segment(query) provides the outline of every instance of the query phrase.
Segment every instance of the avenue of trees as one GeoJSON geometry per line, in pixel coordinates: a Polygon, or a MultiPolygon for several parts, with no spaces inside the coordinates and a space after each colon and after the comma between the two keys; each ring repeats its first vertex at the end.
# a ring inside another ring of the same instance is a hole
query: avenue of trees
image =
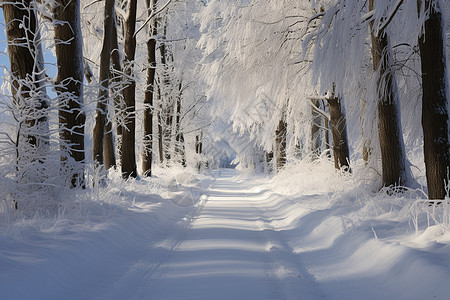
{"type": "Polygon", "coordinates": [[[218,166],[223,150],[220,141],[227,140],[227,147],[233,148],[240,162],[252,168],[278,172],[293,160],[315,161],[326,157],[340,172],[354,172],[353,160],[361,161],[379,187],[412,187],[415,183],[406,149],[412,145],[423,146],[428,199],[442,199],[446,196],[450,165],[448,119],[448,26],[449,8],[446,1],[434,0],[339,0],[327,1],[287,0],[281,1],[231,0],[227,1],[147,0],[2,0],[1,7],[3,11],[9,64],[4,76],[0,121],[1,185],[11,207],[18,209],[27,203],[24,199],[50,197],[58,190],[102,185],[110,170],[118,170],[125,180],[142,176],[152,177],[154,164],[167,168],[175,166],[199,169],[218,166]],[[56,67],[56,76],[49,74],[56,67]]]}

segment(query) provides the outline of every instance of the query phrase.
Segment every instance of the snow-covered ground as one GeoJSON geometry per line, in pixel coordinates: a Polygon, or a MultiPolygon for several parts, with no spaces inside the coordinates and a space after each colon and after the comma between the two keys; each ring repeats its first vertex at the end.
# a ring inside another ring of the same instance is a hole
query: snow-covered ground
{"type": "Polygon", "coordinates": [[[274,178],[254,175],[222,168],[204,176],[179,170],[178,174],[160,172],[157,178],[135,180],[125,183],[118,178],[112,179],[108,186],[64,195],[68,199],[73,198],[73,207],[65,207],[58,215],[51,217],[19,218],[12,216],[1,221],[0,248],[0,299],[283,299],[444,299],[450,299],[450,238],[445,221],[446,204],[435,208],[424,205],[413,195],[392,196],[363,193],[349,175],[316,176],[306,175],[287,169],[274,178]]]}

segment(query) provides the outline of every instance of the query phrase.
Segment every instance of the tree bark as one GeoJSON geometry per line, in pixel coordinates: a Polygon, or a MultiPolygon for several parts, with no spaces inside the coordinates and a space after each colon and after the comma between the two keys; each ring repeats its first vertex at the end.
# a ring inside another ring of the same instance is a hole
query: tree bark
{"type": "Polygon", "coordinates": [[[428,17],[425,22],[424,27],[424,31],[419,37],[419,45],[421,60],[422,82],[423,93],[422,100],[422,123],[424,138],[424,155],[429,199],[444,199],[447,193],[445,187],[448,182],[449,169],[450,167],[448,125],[448,112],[447,99],[448,95],[445,44],[442,14],[440,10],[439,1],[431,0],[418,1],[419,14],[428,12],[428,17]]]}
{"type": "MultiPolygon", "coordinates": [[[[196,135],[195,150],[196,154],[197,154],[200,156],[202,153],[202,145],[203,135],[202,130],[199,135],[196,135]]],[[[202,161],[200,158],[199,161],[197,163],[197,167],[198,171],[201,171],[202,161]]]]}
{"type": "Polygon", "coordinates": [[[136,47],[136,39],[134,35],[136,24],[137,0],[130,0],[128,7],[128,16],[125,22],[125,35],[124,48],[125,56],[123,65],[126,78],[128,82],[123,90],[123,94],[126,107],[125,110],[125,123],[122,134],[122,153],[121,157],[122,161],[122,175],[124,178],[137,177],[135,145],[135,88],[136,84],[133,75],[133,71],[136,47]]]}
{"type": "Polygon", "coordinates": [[[17,113],[14,113],[15,118],[19,121],[19,127],[18,140],[16,141],[17,169],[19,171],[28,164],[37,161],[43,162],[45,156],[48,150],[49,131],[47,118],[48,98],[44,86],[43,60],[37,21],[35,11],[31,0],[24,0],[13,3],[3,4],[3,12],[6,25],[6,32],[8,43],[8,53],[10,62],[11,80],[11,90],[17,113]]]}
{"type": "Polygon", "coordinates": [[[56,43],[55,50],[57,61],[58,74],[56,80],[56,89],[60,103],[59,117],[60,129],[60,137],[62,144],[62,160],[71,182],[71,187],[84,186],[84,174],[85,152],[84,143],[85,113],[83,107],[83,75],[84,71],[83,58],[82,35],[80,21],[80,0],[67,1],[63,0],[56,0],[56,5],[54,8],[54,19],[59,21],[55,27],[55,39],[56,43]],[[77,164],[68,163],[69,157],[74,160],[77,164]]]}
{"type": "MultiPolygon", "coordinates": [[[[159,158],[161,166],[163,165],[164,159],[164,154],[163,145],[164,143],[163,138],[163,131],[162,122],[163,124],[162,115],[162,108],[161,97],[159,97],[159,103],[160,101],[159,110],[157,115],[158,121],[158,148],[159,158]]],[[[159,94],[160,96],[160,90],[158,87],[159,94]]]]}
{"type": "MultiPolygon", "coordinates": [[[[114,7],[115,1],[113,0],[106,0],[104,14],[104,24],[103,45],[100,58],[99,79],[100,86],[98,94],[98,98],[94,129],[93,130],[93,159],[96,165],[102,166],[104,163],[104,159],[103,154],[104,150],[109,150],[114,152],[108,144],[104,149],[105,128],[107,115],[107,104],[109,96],[110,57],[111,51],[111,38],[113,22],[114,7]]],[[[108,161],[108,165],[112,162],[108,161]]]]}
{"type": "MultiPolygon", "coordinates": [[[[327,158],[331,158],[331,151],[330,147],[331,143],[330,142],[329,131],[331,131],[330,128],[330,123],[328,118],[324,118],[324,131],[323,129],[324,135],[325,149],[327,158]]],[[[326,102],[324,101],[322,101],[323,108],[325,111],[326,107],[326,102]]]]}
{"type": "Polygon", "coordinates": [[[112,121],[111,120],[107,118],[106,120],[105,131],[103,141],[103,149],[104,165],[106,170],[109,170],[111,168],[115,168],[116,166],[116,159],[115,154],[114,139],[113,134],[112,121]]]}
{"type": "Polygon", "coordinates": [[[173,136],[173,116],[174,112],[173,105],[172,101],[169,101],[167,108],[166,106],[165,118],[164,139],[164,152],[165,160],[168,167],[169,165],[172,157],[171,152],[173,136]]]}
{"type": "Polygon", "coordinates": [[[287,159],[286,159],[287,133],[287,126],[285,114],[284,112],[281,118],[280,118],[278,126],[275,132],[275,148],[276,168],[277,172],[281,170],[286,164],[287,159]]]}
{"type": "MultiPolygon", "coordinates": [[[[111,63],[112,69],[110,73],[114,84],[111,89],[115,110],[116,128],[116,132],[119,140],[121,137],[123,128],[119,121],[123,118],[123,111],[124,107],[123,103],[122,82],[122,67],[120,55],[118,42],[117,23],[117,17],[114,11],[114,20],[112,29],[111,40],[111,63]]],[[[120,145],[118,145],[118,146],[120,150],[120,145]]]]}
{"type": "Polygon", "coordinates": [[[338,96],[333,95],[328,101],[329,106],[331,129],[333,141],[333,149],[335,168],[339,170],[339,169],[343,168],[350,171],[349,162],[350,161],[347,134],[346,121],[346,117],[342,105],[342,99],[338,96]]]}
{"type": "MultiPolygon", "coordinates": [[[[147,61],[148,65],[147,72],[147,86],[144,98],[144,149],[142,157],[142,169],[144,176],[152,176],[153,136],[153,115],[154,111],[153,106],[153,100],[155,88],[156,55],[156,42],[157,28],[156,19],[154,19],[151,24],[149,32],[150,37],[147,42],[147,54],[148,58],[147,61]]],[[[146,0],[146,4],[149,16],[155,12],[157,0],[146,0]]]]}
{"type": "Polygon", "coordinates": [[[179,89],[179,93],[177,97],[176,114],[176,120],[175,131],[176,138],[175,149],[175,153],[178,157],[182,166],[186,167],[185,149],[184,142],[184,137],[182,132],[181,131],[181,116],[182,88],[182,84],[180,80],[179,89]]]}
{"type": "MultiPolygon", "coordinates": [[[[320,156],[321,152],[320,145],[321,141],[320,134],[320,130],[319,126],[321,122],[321,118],[320,114],[315,111],[314,108],[311,108],[312,117],[311,134],[311,146],[312,160],[315,160],[320,156]]],[[[319,100],[312,100],[312,105],[316,107],[319,107],[319,100]]]]}
{"type": "Polygon", "coordinates": [[[361,106],[361,132],[363,141],[362,150],[363,160],[365,165],[367,166],[372,152],[371,141],[368,137],[367,133],[365,132],[365,128],[367,128],[366,121],[365,117],[367,104],[365,100],[363,99],[362,98],[360,102],[361,106]]]}
{"type": "MultiPolygon", "coordinates": [[[[378,100],[378,112],[379,124],[378,129],[381,152],[382,168],[382,182],[383,186],[389,186],[406,185],[405,153],[402,134],[400,114],[397,91],[397,86],[394,75],[391,68],[392,64],[391,50],[386,32],[375,32],[373,26],[373,20],[370,24],[371,30],[372,48],[373,68],[375,72],[378,72],[377,86],[378,100]]],[[[369,0],[369,9],[372,10],[374,6],[374,0],[369,0]]]]}
{"type": "Polygon", "coordinates": [[[175,111],[175,103],[174,103],[171,91],[171,83],[169,71],[169,66],[168,62],[171,57],[165,42],[166,34],[167,30],[167,26],[166,22],[160,19],[161,25],[162,40],[159,45],[161,65],[162,68],[161,73],[161,81],[160,79],[161,89],[162,93],[160,93],[161,106],[162,106],[161,116],[164,122],[160,124],[164,124],[163,131],[164,138],[163,139],[163,145],[164,159],[167,166],[170,164],[171,158],[171,148],[173,141],[173,119],[175,111]]]}

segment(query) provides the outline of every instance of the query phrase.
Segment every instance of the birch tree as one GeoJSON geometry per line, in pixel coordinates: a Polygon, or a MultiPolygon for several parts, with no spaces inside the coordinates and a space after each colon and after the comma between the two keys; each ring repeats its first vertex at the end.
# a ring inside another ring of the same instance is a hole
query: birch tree
{"type": "MultiPolygon", "coordinates": [[[[18,128],[16,144],[16,168],[19,177],[24,176],[23,172],[35,163],[43,162],[48,151],[49,133],[47,112],[48,100],[44,85],[45,79],[43,67],[43,61],[38,22],[36,16],[34,1],[28,0],[1,3],[6,27],[6,32],[8,43],[8,52],[10,64],[10,84],[14,107],[14,117],[18,123],[18,128]]],[[[36,178],[30,180],[37,180],[44,174],[39,174],[36,178]]]]}

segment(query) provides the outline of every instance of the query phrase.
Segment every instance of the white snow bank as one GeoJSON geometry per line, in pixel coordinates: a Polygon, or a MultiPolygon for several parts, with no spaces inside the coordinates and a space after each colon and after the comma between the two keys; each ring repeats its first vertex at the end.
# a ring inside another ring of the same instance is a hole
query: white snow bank
{"type": "Polygon", "coordinates": [[[158,246],[164,242],[167,248],[173,248],[179,242],[189,221],[206,201],[208,186],[213,178],[200,175],[183,182],[192,184],[191,186],[177,185],[175,189],[168,184],[174,178],[186,178],[185,174],[160,173],[158,178],[145,178],[123,182],[118,174],[114,174],[107,186],[89,190],[70,190],[60,201],[64,210],[49,217],[37,216],[31,219],[1,219],[0,248],[0,299],[130,299],[127,295],[130,289],[138,290],[145,280],[143,273],[154,267],[162,260],[166,252],[158,246]],[[180,206],[177,195],[183,195],[190,202],[180,206]]]}

